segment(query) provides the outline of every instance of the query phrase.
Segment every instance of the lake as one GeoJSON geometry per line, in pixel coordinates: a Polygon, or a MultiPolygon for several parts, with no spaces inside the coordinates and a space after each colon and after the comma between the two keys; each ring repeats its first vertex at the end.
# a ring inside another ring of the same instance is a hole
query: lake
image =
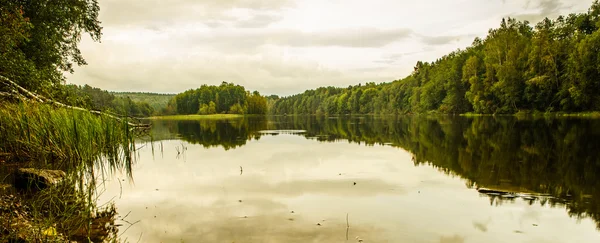
{"type": "Polygon", "coordinates": [[[508,117],[340,117],[289,116],[243,118],[227,120],[175,121],[153,121],[153,142],[139,142],[131,179],[123,174],[108,175],[100,197],[101,201],[113,200],[122,219],[118,220],[121,236],[131,242],[418,242],[452,243],[473,242],[600,242],[600,120],[567,118],[539,119],[508,117]]]}

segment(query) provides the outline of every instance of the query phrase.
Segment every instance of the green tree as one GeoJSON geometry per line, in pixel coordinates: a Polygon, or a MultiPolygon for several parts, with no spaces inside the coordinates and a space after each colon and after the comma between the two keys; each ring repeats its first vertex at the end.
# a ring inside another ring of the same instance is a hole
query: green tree
{"type": "Polygon", "coordinates": [[[245,114],[245,110],[239,103],[235,103],[237,104],[232,105],[229,110],[229,113],[232,114],[245,114]]]}
{"type": "Polygon", "coordinates": [[[252,94],[247,96],[247,114],[260,114],[262,115],[267,114],[267,100],[265,97],[261,96],[259,92],[255,90],[252,94]]]}
{"type": "Polygon", "coordinates": [[[96,0],[5,0],[0,3],[0,28],[3,37],[0,37],[0,49],[4,50],[0,53],[0,74],[14,80],[23,87],[34,91],[50,93],[50,89],[62,83],[64,79],[63,72],[73,72],[73,65],[85,65],[86,63],[77,45],[83,33],[89,33],[93,40],[100,41],[101,29],[98,19],[99,6],[96,0]]]}

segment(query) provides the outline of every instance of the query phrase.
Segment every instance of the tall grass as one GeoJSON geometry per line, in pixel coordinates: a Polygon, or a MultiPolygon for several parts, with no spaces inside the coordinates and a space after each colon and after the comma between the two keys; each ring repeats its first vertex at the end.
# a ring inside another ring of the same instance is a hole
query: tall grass
{"type": "MultiPolygon", "coordinates": [[[[135,150],[135,130],[125,121],[121,121],[108,117],[100,116],[84,111],[54,107],[50,105],[29,103],[0,103],[0,153],[12,154],[11,161],[23,166],[45,169],[59,169],[67,172],[68,177],[62,185],[33,194],[26,199],[31,208],[31,213],[41,220],[42,227],[53,227],[69,237],[90,237],[94,234],[93,223],[103,219],[96,217],[99,211],[96,206],[97,186],[106,172],[125,171],[130,177],[135,150]]],[[[105,218],[111,218],[108,214],[105,218]]]]}
{"type": "Polygon", "coordinates": [[[103,168],[107,168],[112,170],[123,169],[129,173],[131,172],[132,155],[135,149],[134,144],[134,136],[131,126],[123,121],[118,121],[109,117],[98,116],[84,111],[73,110],[66,108],[57,108],[49,105],[25,103],[5,103],[0,105],[0,152],[12,154],[14,160],[30,162],[32,166],[39,168],[60,169],[69,172],[76,170],[80,170],[82,166],[89,168],[99,165],[103,168]]]}

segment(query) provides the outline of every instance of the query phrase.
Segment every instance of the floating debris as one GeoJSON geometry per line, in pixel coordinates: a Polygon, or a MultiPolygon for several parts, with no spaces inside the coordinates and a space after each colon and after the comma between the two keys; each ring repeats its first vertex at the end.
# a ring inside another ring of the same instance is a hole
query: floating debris
{"type": "Polygon", "coordinates": [[[301,134],[306,133],[306,130],[263,130],[258,132],[258,133],[263,134],[273,135],[286,134],[301,134]]]}
{"type": "Polygon", "coordinates": [[[524,200],[528,200],[531,201],[536,200],[536,197],[530,196],[522,196],[520,197],[524,200]]]}
{"type": "Polygon", "coordinates": [[[480,193],[482,193],[490,195],[498,195],[507,194],[508,192],[501,191],[487,188],[479,188],[476,190],[480,193]]]}

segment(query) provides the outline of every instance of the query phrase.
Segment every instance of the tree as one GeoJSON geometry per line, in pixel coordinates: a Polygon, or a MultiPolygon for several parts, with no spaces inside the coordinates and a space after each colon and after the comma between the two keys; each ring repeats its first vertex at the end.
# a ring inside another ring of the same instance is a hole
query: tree
{"type": "Polygon", "coordinates": [[[255,90],[252,94],[247,96],[248,97],[246,102],[247,104],[247,114],[260,114],[262,115],[267,114],[267,100],[265,97],[261,96],[259,92],[255,90]]]}
{"type": "Polygon", "coordinates": [[[554,23],[547,18],[536,25],[535,32],[532,39],[532,48],[528,60],[528,69],[526,73],[527,78],[525,92],[525,98],[533,109],[542,110],[553,110],[554,96],[558,88],[559,80],[559,59],[558,54],[559,50],[554,32],[554,23]]]}
{"type": "Polygon", "coordinates": [[[13,80],[25,88],[34,91],[48,93],[56,89],[57,85],[61,84],[64,79],[63,72],[73,72],[73,65],[85,65],[86,63],[77,46],[81,37],[82,33],[89,33],[93,40],[100,41],[101,29],[98,19],[99,6],[96,0],[6,0],[0,3],[0,28],[3,37],[0,37],[0,74],[13,80]]]}
{"type": "Polygon", "coordinates": [[[485,41],[485,51],[486,74],[487,82],[492,84],[492,92],[499,102],[497,102],[498,110],[492,111],[504,113],[516,112],[521,104],[524,85],[524,80],[523,75],[526,69],[528,51],[531,33],[531,29],[526,22],[521,22],[509,17],[507,21],[503,18],[500,29],[490,30],[489,34],[485,41]]]}
{"type": "Polygon", "coordinates": [[[522,22],[512,18],[503,19],[498,28],[489,30],[487,38],[476,38],[470,47],[452,52],[432,62],[417,62],[412,73],[403,79],[381,84],[369,83],[344,88],[322,87],[299,94],[281,98],[273,103],[271,113],[278,114],[294,113],[299,114],[367,114],[376,113],[391,114],[421,112],[462,113],[472,111],[479,113],[492,114],[499,113],[510,114],[525,110],[578,112],[579,111],[600,111],[600,57],[597,53],[600,48],[600,1],[595,1],[586,13],[572,14],[565,17],[559,16],[556,20],[544,19],[532,28],[527,21],[522,22]]]}
{"type": "Polygon", "coordinates": [[[199,109],[198,114],[203,115],[216,114],[216,106],[214,102],[212,101],[210,101],[208,105],[206,104],[202,104],[199,109]]]}
{"type": "Polygon", "coordinates": [[[482,79],[481,78],[481,63],[480,59],[476,56],[471,56],[466,62],[463,68],[463,82],[466,82],[470,84],[469,90],[466,94],[467,98],[472,105],[474,111],[478,113],[489,113],[488,106],[485,104],[489,97],[486,97],[485,87],[482,79]]]}
{"type": "Polygon", "coordinates": [[[239,103],[235,103],[237,104],[232,105],[229,110],[229,113],[232,114],[245,114],[245,110],[239,103]]]}

